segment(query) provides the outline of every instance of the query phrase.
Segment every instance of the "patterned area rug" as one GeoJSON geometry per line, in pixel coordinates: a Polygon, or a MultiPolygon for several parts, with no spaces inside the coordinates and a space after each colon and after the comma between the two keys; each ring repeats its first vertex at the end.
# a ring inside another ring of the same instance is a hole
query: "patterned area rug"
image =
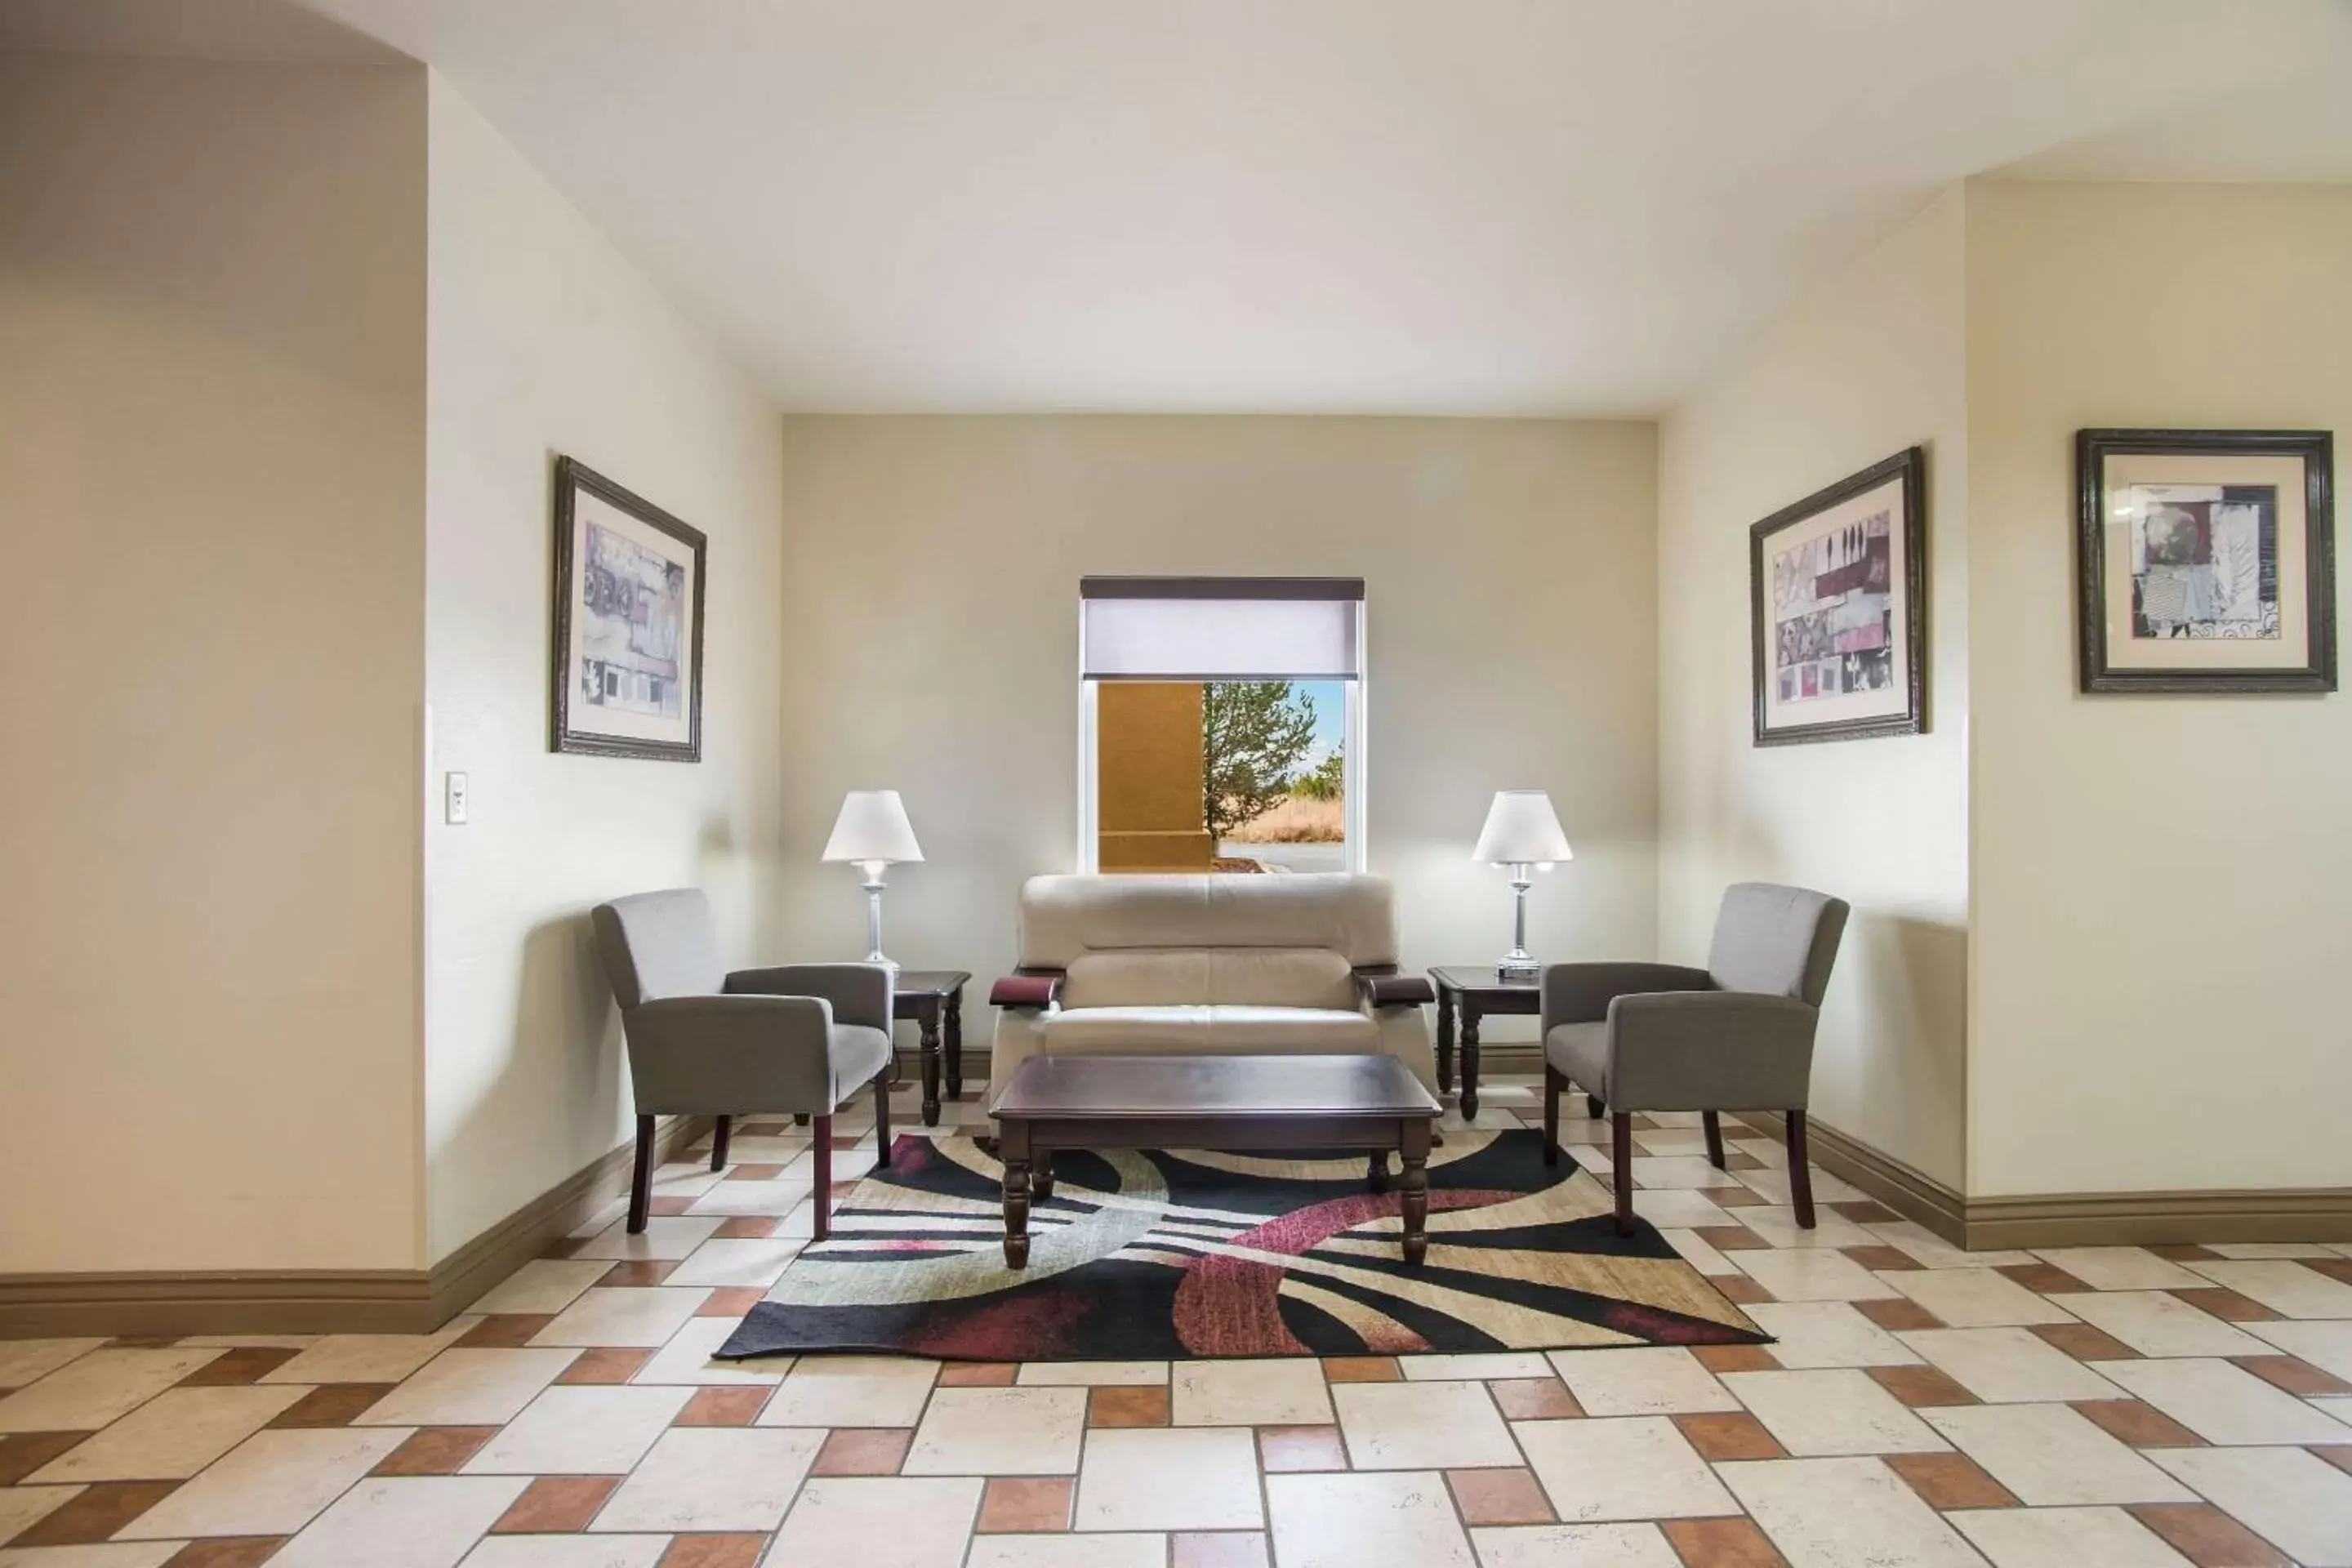
{"type": "Polygon", "coordinates": [[[1193,1151],[1057,1154],[1055,1196],[1032,1207],[1030,1266],[1010,1271],[1001,1253],[1000,1165],[967,1137],[897,1139],[890,1169],[864,1180],[836,1209],[832,1239],[805,1249],[718,1354],[726,1358],[827,1350],[882,1351],[986,1361],[1129,1360],[1767,1342],[1769,1338],[1646,1223],[1617,1237],[1608,1189],[1569,1159],[1548,1168],[1534,1131],[1449,1131],[1430,1161],[1430,1252],[1419,1269],[1401,1262],[1399,1195],[1369,1190],[1364,1159],[1292,1159],[1193,1151]]]}

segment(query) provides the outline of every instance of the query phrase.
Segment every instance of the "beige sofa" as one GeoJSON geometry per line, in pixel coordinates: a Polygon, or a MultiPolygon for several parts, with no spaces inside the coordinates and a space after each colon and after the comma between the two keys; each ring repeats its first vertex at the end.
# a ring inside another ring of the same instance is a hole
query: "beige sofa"
{"type": "Polygon", "coordinates": [[[1435,1093],[1434,1058],[1422,1005],[1433,998],[1427,980],[1398,973],[1393,890],[1386,879],[1349,874],[1038,876],[1022,889],[1020,972],[997,983],[991,998],[1000,1009],[993,1037],[989,1102],[992,1105],[1022,1061],[1039,1054],[1386,1054],[1398,1058],[1435,1093]]]}

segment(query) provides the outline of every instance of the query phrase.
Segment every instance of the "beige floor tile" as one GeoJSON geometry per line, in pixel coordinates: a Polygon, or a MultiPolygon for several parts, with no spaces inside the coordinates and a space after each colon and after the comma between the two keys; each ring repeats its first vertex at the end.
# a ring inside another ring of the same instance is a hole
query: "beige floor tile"
{"type": "Polygon", "coordinates": [[[1979,1509],[1950,1512],[1946,1515],[1997,1568],[2185,1568],[2189,1562],[2120,1508],[1979,1509]]]}
{"type": "Polygon", "coordinates": [[[712,1237],[682,1261],[664,1282],[672,1287],[772,1286],[806,1244],[805,1238],[712,1237]]]}
{"type": "Polygon", "coordinates": [[[1897,1247],[1927,1268],[1996,1268],[2036,1262],[2032,1253],[2020,1250],[1969,1252],[1956,1247],[1912,1221],[1901,1220],[1869,1224],[1865,1227],[1878,1242],[1897,1247]]]}
{"type": "Polygon", "coordinates": [[[391,1384],[405,1379],[463,1335],[471,1325],[470,1319],[453,1321],[430,1335],[328,1335],[258,1379],[264,1384],[391,1384]]]}
{"type": "Polygon", "coordinates": [[[1853,1368],[1724,1373],[1723,1382],[1793,1458],[1825,1458],[1944,1450],[1948,1446],[1942,1437],[1865,1373],[1853,1368]]]}
{"type": "Polygon", "coordinates": [[[611,1268],[609,1259],[532,1259],[474,1303],[469,1310],[478,1314],[553,1314],[565,1309],[611,1268]]]}
{"type": "Polygon", "coordinates": [[[2140,1247],[2116,1246],[2036,1249],[2035,1257],[2064,1271],[2095,1291],[2145,1290],[2202,1287],[2209,1282],[2183,1268],[2140,1247]]]}
{"type": "Polygon", "coordinates": [[[2270,1347],[2249,1333],[2161,1290],[2057,1294],[2049,1300],[2141,1353],[2149,1356],[2220,1356],[2269,1353],[2270,1347]]]}
{"type": "Polygon", "coordinates": [[[1169,1362],[1060,1362],[1024,1363],[1015,1379],[1021,1385],[1139,1385],[1169,1383],[1171,1373],[1169,1362]]]}
{"type": "Polygon", "coordinates": [[[2134,1396],[2153,1406],[2211,1443],[2225,1445],[2352,1444],[2352,1429],[2306,1403],[2226,1361],[2215,1359],[2151,1360],[2098,1363],[2098,1370],[2134,1396]]]}
{"type": "Polygon", "coordinates": [[[1470,1534],[1481,1568],[1683,1568],[1683,1563],[1656,1525],[1648,1523],[1617,1523],[1473,1529],[1470,1534]]]}
{"type": "Polygon", "coordinates": [[[270,1568],[452,1568],[524,1489],[528,1479],[519,1477],[370,1478],[348,1491],[270,1559],[270,1568]]]}
{"type": "Polygon", "coordinates": [[[547,1389],[467,1462],[462,1472],[469,1476],[526,1474],[592,1475],[625,1473],[636,1465],[693,1394],[689,1388],[601,1385],[557,1386],[547,1389]]]}
{"type": "Polygon", "coordinates": [[[702,1289],[674,1289],[664,1287],[593,1288],[530,1338],[532,1347],[611,1347],[659,1348],[692,1317],[709,1295],[702,1289]]]}
{"type": "Polygon", "coordinates": [[[121,1539],[292,1535],[300,1530],[408,1437],[404,1429],[331,1427],[259,1431],[117,1533],[121,1539]]]}
{"type": "Polygon", "coordinates": [[[1398,1383],[1339,1384],[1330,1390],[1353,1469],[1361,1470],[1516,1467],[1523,1462],[1517,1445],[1483,1383],[1398,1383]]]}
{"type": "Polygon", "coordinates": [[[298,1387],[253,1385],[169,1389],[26,1479],[34,1484],[81,1483],[113,1480],[176,1479],[191,1477],[258,1430],[303,1394],[298,1387]]]}
{"type": "Polygon", "coordinates": [[[997,1534],[976,1536],[964,1568],[1165,1568],[1169,1548],[1163,1533],[997,1534]]]}
{"type": "Polygon", "coordinates": [[[760,1426],[835,1427],[864,1426],[910,1427],[916,1426],[931,1392],[939,1363],[926,1359],[886,1356],[827,1355],[797,1359],[758,1419],[760,1426]]]}
{"type": "Polygon", "coordinates": [[[105,1345],[104,1338],[88,1337],[0,1341],[0,1389],[18,1389],[48,1374],[80,1356],[105,1345]]]}
{"type": "Polygon", "coordinates": [[[1172,1421],[1175,1426],[1327,1425],[1334,1418],[1320,1363],[1315,1358],[1294,1357],[1275,1359],[1187,1362],[1175,1365],[1172,1374],[1172,1421]]]}
{"type": "Polygon", "coordinates": [[[572,1256],[577,1259],[630,1259],[674,1260],[685,1258],[709,1238],[722,1222],[722,1217],[699,1215],[650,1216],[645,1232],[633,1236],[626,1231],[624,1220],[616,1220],[604,1227],[572,1256]]]}
{"type": "Polygon", "coordinates": [[[1990,1327],[2073,1321],[2073,1314],[1987,1267],[1882,1271],[1879,1278],[1952,1328],[1990,1327]]]}
{"type": "Polygon", "coordinates": [[[2115,1384],[2022,1327],[1906,1331],[1900,1340],[1981,1400],[1990,1403],[2026,1403],[2110,1399],[2119,1396],[2115,1384]]]}
{"type": "Polygon", "coordinates": [[[0,1549],[0,1568],[161,1568],[183,1549],[182,1542],[136,1542],[9,1549],[0,1549]]]}
{"type": "Polygon", "coordinates": [[[1767,1249],[1739,1251],[1732,1260],[1778,1300],[1785,1301],[1843,1300],[1890,1299],[1901,1295],[1881,1277],[1838,1252],[1820,1249],[1767,1249]]]}
{"type": "MultiPolygon", "coordinates": [[[[1784,1164],[1757,1171],[1744,1171],[1734,1173],[1740,1182],[1774,1205],[1788,1205],[1793,1201],[1784,1164]]],[[[1868,1196],[1816,1165],[1811,1170],[1811,1185],[1817,1204],[1860,1200],[1868,1196]]]]}
{"type": "Polygon", "coordinates": [[[1850,1458],[1732,1462],[1717,1467],[1723,1479],[1793,1568],[1980,1568],[1982,1561],[1955,1529],[1879,1460],[1850,1458]]]}
{"type": "Polygon", "coordinates": [[[765,1560],[772,1564],[856,1564],[857,1568],[957,1568],[962,1562],[984,1485],[979,1478],[816,1478],[803,1487],[765,1560]]]}
{"type": "Polygon", "coordinates": [[[94,1430],[121,1418],[222,1353],[218,1349],[103,1349],[86,1353],[0,1400],[0,1433],[94,1430]]]}
{"type": "Polygon", "coordinates": [[[676,1427],[663,1433],[598,1514],[591,1529],[601,1532],[768,1531],[777,1528],[823,1444],[824,1434],[817,1430],[740,1427],[676,1427]]]}
{"type": "Polygon", "coordinates": [[[1662,1228],[1661,1233],[1680,1256],[1702,1274],[1716,1276],[1738,1275],[1741,1272],[1736,1263],[1694,1231],[1686,1228],[1662,1228]]]}
{"type": "Polygon", "coordinates": [[[1405,1381],[1457,1381],[1550,1377],[1551,1368],[1541,1352],[1404,1355],[1398,1359],[1405,1381]]]}
{"type": "Polygon", "coordinates": [[[2061,1506],[2195,1501],[2197,1498],[2146,1459],[2065,1405],[2009,1405],[1932,1408],[1922,1413],[1928,1423],[2028,1506],[2061,1506]]]}
{"type": "Polygon", "coordinates": [[[2152,1451],[2152,1458],[2165,1469],[2308,1568],[2344,1568],[2352,1563],[2352,1477],[2301,1448],[2180,1448],[2152,1451]]]}
{"type": "Polygon", "coordinates": [[[460,1568],[656,1568],[671,1543],[667,1536],[514,1535],[488,1537],[461,1562],[460,1568]]]}
{"type": "Polygon", "coordinates": [[[1255,1447],[1253,1432],[1242,1427],[1090,1428],[1084,1444],[1074,1528],[1090,1531],[1191,1531],[1263,1529],[1255,1447]]]}
{"type": "Polygon", "coordinates": [[[1549,1361],[1587,1414],[1598,1416],[1659,1415],[1738,1410],[1739,1403],[1687,1350],[1678,1347],[1633,1348],[1550,1352],[1549,1361]]]}
{"type": "MultiPolygon", "coordinates": [[[[730,1137],[730,1158],[731,1163],[787,1165],[808,1152],[812,1142],[810,1130],[796,1127],[793,1131],[781,1135],[750,1136],[738,1135],[730,1137]]],[[[840,1129],[836,1124],[836,1135],[840,1135],[840,1129]]]]}
{"type": "Polygon", "coordinates": [[[1512,1428],[1559,1518],[1565,1522],[1605,1522],[1737,1513],[1737,1504],[1670,1419],[1661,1416],[1521,1422],[1512,1428]]]}
{"type": "Polygon", "coordinates": [[[1809,1230],[1798,1225],[1793,1208],[1777,1205],[1755,1205],[1740,1208],[1736,1218],[1776,1247],[1838,1247],[1875,1246],[1876,1240],[1864,1227],[1827,1209],[1825,1198],[1817,1206],[1815,1227],[1809,1230]]]}
{"type": "MultiPolygon", "coordinates": [[[[1657,1226],[1693,1229],[1734,1223],[1733,1213],[1710,1200],[1702,1189],[1636,1188],[1633,1205],[1637,1215],[1657,1226]]],[[[1607,1175],[1605,1169],[1595,1174],[1607,1175]]]]}
{"type": "Polygon", "coordinates": [[[2206,1249],[2224,1258],[2241,1260],[2265,1259],[2329,1259],[2338,1256],[2338,1248],[2332,1245],[2322,1243],[2272,1242],[2268,1243],[2207,1243],[2206,1249]]]}
{"type": "Polygon", "coordinates": [[[2352,1321],[2286,1321],[2247,1324],[2245,1330],[2279,1350],[2298,1357],[2341,1378],[2352,1380],[2352,1321]]]}
{"type": "Polygon", "coordinates": [[[941,1387],[932,1394],[900,1472],[906,1475],[1067,1475],[1076,1472],[1087,1407],[1087,1392],[1082,1387],[941,1387]]]}
{"type": "Polygon", "coordinates": [[[562,1349],[480,1349],[457,1347],[446,1351],[356,1418],[356,1426],[498,1426],[510,1420],[572,1363],[577,1352],[562,1349]]]}
{"type": "Polygon", "coordinates": [[[2215,1284],[2236,1291],[2291,1319],[2352,1320],[2352,1286],[2293,1260],[2199,1262],[2189,1267],[2215,1284]]]}
{"type": "Polygon", "coordinates": [[[1685,1190],[1743,1185],[1738,1174],[1714,1167],[1703,1155],[1638,1155],[1634,1163],[1634,1177],[1637,1187],[1652,1190],[1685,1190]]]}
{"type": "MultiPolygon", "coordinates": [[[[781,1217],[790,1214],[812,1195],[812,1184],[804,1177],[759,1181],[722,1181],[695,1199],[688,1208],[688,1216],[772,1215],[781,1217]]],[[[835,1179],[845,1179],[850,1173],[841,1172],[835,1179]]]]}
{"type": "Polygon", "coordinates": [[[1266,1489],[1275,1557],[1282,1568],[1476,1568],[1473,1553],[1440,1472],[1426,1470],[1378,1475],[1288,1474],[1267,1477],[1266,1489]]]}
{"type": "Polygon", "coordinates": [[[792,1357],[766,1357],[738,1361],[716,1361],[712,1356],[740,1325],[735,1318],[698,1317],[690,1319],[629,1380],[639,1384],[671,1384],[703,1385],[767,1386],[779,1384],[794,1363],[792,1357]]]}
{"type": "Polygon", "coordinates": [[[81,1486],[21,1487],[0,1488],[0,1546],[4,1546],[36,1522],[84,1490],[81,1486]]]}
{"type": "Polygon", "coordinates": [[[1775,1338],[1768,1352],[1783,1368],[1801,1369],[1918,1364],[1922,1359],[1916,1352],[1844,1301],[1758,1302],[1743,1309],[1758,1326],[1775,1338]]]}

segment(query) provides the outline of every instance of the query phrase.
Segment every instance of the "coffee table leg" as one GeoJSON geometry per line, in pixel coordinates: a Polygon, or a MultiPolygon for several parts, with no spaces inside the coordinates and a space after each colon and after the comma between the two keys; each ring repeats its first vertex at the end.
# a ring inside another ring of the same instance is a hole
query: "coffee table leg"
{"type": "Polygon", "coordinates": [[[1391,1188],[1391,1175],[1389,1164],[1389,1151],[1374,1151],[1370,1156],[1368,1173],[1368,1185],[1373,1194],[1385,1194],[1391,1188]]]}
{"type": "Polygon", "coordinates": [[[920,1055],[922,1089],[921,1110],[925,1126],[937,1126],[940,1111],[941,1037],[939,1003],[932,1001],[924,1005],[920,1019],[920,1055]]]}
{"type": "Polygon", "coordinates": [[[1424,1259],[1427,1248],[1428,1176],[1426,1168],[1431,1128],[1425,1121],[1408,1124],[1402,1141],[1402,1214],[1403,1229],[1402,1256],[1407,1265],[1420,1265],[1424,1259]]]}
{"type": "Polygon", "coordinates": [[[1054,1153],[1049,1150],[1039,1149],[1033,1152],[1032,1161],[1031,1192],[1036,1201],[1043,1202],[1052,1198],[1055,1178],[1052,1162],[1054,1153]]]}
{"type": "Polygon", "coordinates": [[[1003,1163],[1003,1188],[1005,1234],[1003,1247],[1007,1267],[1017,1270],[1026,1267],[1030,1244],[1027,1229],[1030,1198],[1029,1137],[1025,1124],[1010,1123],[1000,1131],[999,1150],[1003,1163]]]}
{"type": "Polygon", "coordinates": [[[1461,1114],[1465,1122],[1475,1120],[1478,1107],[1478,1078],[1480,1063],[1480,1012],[1466,994],[1462,999],[1460,1082],[1459,1102],[1461,1114]]]}

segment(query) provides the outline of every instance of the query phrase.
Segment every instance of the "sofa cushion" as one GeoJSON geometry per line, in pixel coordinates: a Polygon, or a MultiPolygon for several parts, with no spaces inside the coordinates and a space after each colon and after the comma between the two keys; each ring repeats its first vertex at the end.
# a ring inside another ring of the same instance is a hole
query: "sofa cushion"
{"type": "Polygon", "coordinates": [[[1355,1006],[1353,970],[1344,956],[1329,949],[1271,947],[1115,950],[1085,952],[1071,963],[1060,994],[1066,1008],[1197,1004],[1346,1009],[1355,1006]]]}
{"type": "Polygon", "coordinates": [[[1378,1021],[1358,1010],[1200,1005],[1066,1007],[1045,1019],[1042,1035],[1048,1053],[1287,1054],[1325,1052],[1347,1054],[1379,1050],[1381,1042],[1378,1021]]]}

